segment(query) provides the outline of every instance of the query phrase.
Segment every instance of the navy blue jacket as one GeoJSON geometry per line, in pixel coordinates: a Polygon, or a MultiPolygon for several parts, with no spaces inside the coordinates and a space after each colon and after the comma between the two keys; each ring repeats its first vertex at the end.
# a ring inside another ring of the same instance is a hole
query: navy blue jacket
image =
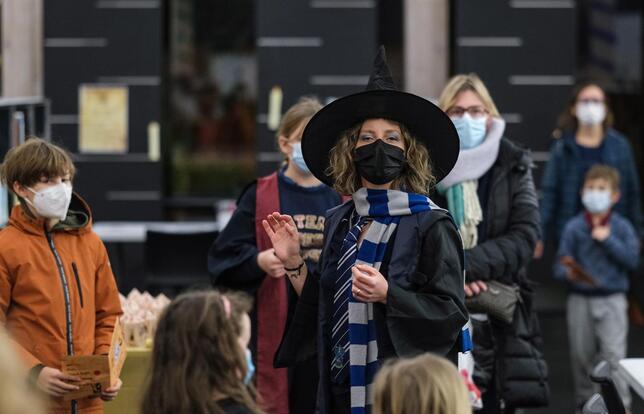
{"type": "MultiPolygon", "coordinates": [[[[580,161],[579,151],[575,143],[574,133],[567,133],[551,145],[550,158],[546,165],[541,185],[542,195],[540,207],[542,230],[542,240],[558,243],[565,225],[572,218],[583,209],[580,198],[580,193],[584,178],[579,167],[580,161]]],[[[620,181],[621,199],[613,209],[629,220],[635,228],[638,235],[642,235],[642,220],[639,179],[630,144],[624,136],[612,129],[608,129],[603,143],[601,156],[603,163],[617,169],[620,175],[620,181]]]]}
{"type": "MultiPolygon", "coordinates": [[[[382,360],[393,357],[410,356],[426,352],[432,352],[448,357],[456,364],[457,360],[459,333],[469,317],[464,302],[463,250],[459,234],[449,215],[445,211],[434,210],[402,217],[384,258],[380,271],[387,278],[389,285],[387,304],[374,304],[374,310],[379,354],[377,359],[382,360]]],[[[336,271],[342,241],[349,230],[349,218],[353,209],[353,201],[348,202],[329,211],[325,226],[325,242],[317,272],[308,275],[295,311],[275,360],[276,366],[287,366],[305,359],[317,349],[320,374],[319,397],[318,406],[321,414],[329,414],[331,409],[328,405],[330,398],[330,330],[328,326],[332,304],[332,292],[323,281],[331,279],[336,271]],[[313,331],[317,333],[317,344],[307,340],[313,331]]]]}
{"type": "MultiPolygon", "coordinates": [[[[569,289],[573,292],[590,295],[604,295],[627,292],[629,286],[629,272],[634,270],[638,267],[640,247],[639,239],[631,224],[617,213],[612,213],[608,223],[610,227],[610,236],[602,242],[593,239],[591,235],[591,228],[582,212],[567,223],[561,238],[557,257],[570,256],[588,273],[598,282],[596,287],[582,283],[569,282],[569,289]]],[[[555,265],[555,277],[562,280],[567,280],[566,268],[557,261],[555,265]]]]}

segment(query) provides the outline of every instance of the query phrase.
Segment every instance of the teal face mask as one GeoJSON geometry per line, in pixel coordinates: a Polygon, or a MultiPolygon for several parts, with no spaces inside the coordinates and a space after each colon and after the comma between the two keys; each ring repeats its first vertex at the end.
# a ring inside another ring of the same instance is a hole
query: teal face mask
{"type": "Polygon", "coordinates": [[[487,117],[473,118],[466,112],[463,116],[456,118],[451,118],[452,121],[457,130],[460,141],[460,149],[470,149],[479,145],[484,141],[486,133],[486,127],[487,117]]]}
{"type": "Polygon", "coordinates": [[[310,174],[310,171],[303,157],[302,151],[301,142],[297,142],[295,143],[291,143],[293,150],[291,157],[291,159],[300,170],[306,174],[310,174]]]}
{"type": "Polygon", "coordinates": [[[245,351],[247,370],[246,375],[244,379],[244,384],[249,384],[255,372],[255,367],[253,362],[252,357],[251,351],[247,348],[245,351]]]}

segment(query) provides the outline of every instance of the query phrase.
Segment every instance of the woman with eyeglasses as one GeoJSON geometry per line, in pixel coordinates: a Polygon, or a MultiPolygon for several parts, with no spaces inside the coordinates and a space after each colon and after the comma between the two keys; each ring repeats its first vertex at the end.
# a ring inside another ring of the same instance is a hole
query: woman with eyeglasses
{"type": "Polygon", "coordinates": [[[506,413],[512,413],[516,407],[546,405],[548,397],[545,363],[537,345],[539,330],[532,307],[532,291],[525,271],[539,236],[539,219],[537,198],[532,176],[532,161],[528,152],[504,137],[505,124],[486,87],[476,74],[462,74],[451,78],[441,93],[439,104],[455,125],[460,142],[460,151],[455,167],[437,186],[438,193],[434,198],[438,204],[448,208],[460,230],[465,250],[465,292],[468,297],[477,296],[487,289],[490,281],[519,286],[523,301],[515,315],[513,324],[507,325],[485,314],[471,314],[473,329],[475,368],[474,381],[483,392],[483,413],[498,413],[504,405],[506,413]],[[516,378],[508,368],[522,363],[521,378],[516,378]]]}
{"type": "Polygon", "coordinates": [[[535,257],[541,257],[544,243],[553,243],[555,248],[565,225],[572,217],[582,210],[580,191],[585,173],[595,164],[605,164],[617,169],[621,177],[620,186],[621,198],[613,209],[629,219],[638,233],[642,236],[642,220],[638,171],[634,161],[632,149],[627,139],[612,128],[613,118],[605,91],[597,83],[585,82],[573,89],[570,99],[560,117],[550,152],[550,157],[546,165],[542,180],[542,197],[540,206],[542,233],[540,242],[535,251],[535,257]]]}

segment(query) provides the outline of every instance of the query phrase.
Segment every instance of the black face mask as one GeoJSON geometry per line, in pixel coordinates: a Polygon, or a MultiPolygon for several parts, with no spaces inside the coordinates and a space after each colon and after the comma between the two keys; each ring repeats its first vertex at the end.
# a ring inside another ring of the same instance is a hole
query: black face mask
{"type": "Polygon", "coordinates": [[[373,184],[380,185],[388,183],[396,179],[401,173],[405,165],[405,155],[403,150],[393,145],[387,144],[381,140],[377,140],[374,143],[354,149],[354,162],[361,177],[373,184]]]}

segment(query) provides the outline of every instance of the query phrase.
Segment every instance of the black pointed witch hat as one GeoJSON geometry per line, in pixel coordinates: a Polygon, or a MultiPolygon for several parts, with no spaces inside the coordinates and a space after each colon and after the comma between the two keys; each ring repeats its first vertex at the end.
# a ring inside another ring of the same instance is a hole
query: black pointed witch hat
{"type": "Polygon", "coordinates": [[[405,125],[412,135],[428,149],[433,173],[438,182],[450,172],[457,160],[459,151],[459,137],[449,117],[439,108],[429,101],[416,95],[397,90],[387,64],[384,46],[380,47],[365,91],[343,97],[332,102],[320,110],[308,123],[303,133],[302,150],[307,166],[317,178],[331,187],[334,181],[333,177],[326,174],[329,164],[329,153],[344,131],[368,119],[384,118],[405,125]]]}
{"type": "Polygon", "coordinates": [[[381,45],[376,56],[366,89],[367,91],[372,90],[396,90],[392,75],[386,62],[386,54],[384,46],[381,45]]]}

